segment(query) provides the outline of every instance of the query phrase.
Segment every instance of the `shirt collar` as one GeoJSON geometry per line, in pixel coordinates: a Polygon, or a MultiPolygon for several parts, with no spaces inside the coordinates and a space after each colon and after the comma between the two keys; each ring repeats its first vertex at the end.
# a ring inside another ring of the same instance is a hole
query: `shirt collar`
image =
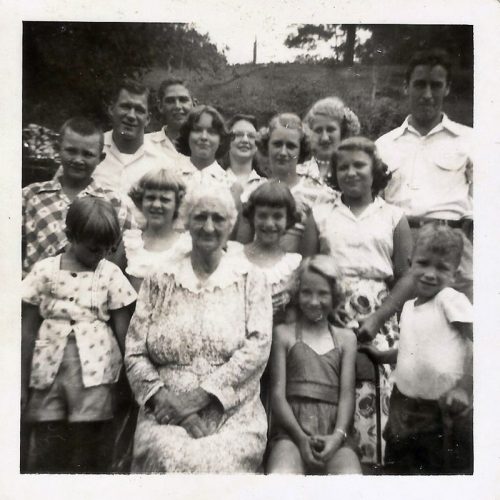
{"type": "MultiPolygon", "coordinates": [[[[39,192],[59,192],[63,190],[60,180],[60,176],[51,180],[47,181],[40,187],[39,192]]],[[[88,186],[83,189],[80,193],[87,194],[96,196],[102,194],[102,191],[96,183],[94,179],[92,178],[88,186]]]]}
{"type": "MultiPolygon", "coordinates": [[[[144,136],[144,142],[132,156],[138,157],[146,154],[154,156],[159,156],[154,146],[149,142],[153,142],[153,139],[146,140],[146,136],[144,136]]],[[[112,137],[112,129],[104,133],[104,146],[105,152],[115,154],[113,155],[118,156],[121,154],[112,137]]],[[[156,141],[160,143],[160,140],[156,141]]]]}
{"type": "MultiPolygon", "coordinates": [[[[454,135],[461,135],[456,123],[449,119],[449,117],[444,113],[442,113],[442,119],[433,129],[428,132],[427,136],[431,135],[445,129],[452,133],[454,135]]],[[[403,123],[399,128],[395,129],[395,133],[396,137],[400,137],[407,131],[415,134],[421,136],[421,134],[409,123],[410,115],[408,115],[403,123]]]]}
{"type": "Polygon", "coordinates": [[[385,203],[385,202],[380,196],[376,196],[371,204],[362,212],[360,216],[355,216],[349,208],[343,202],[340,194],[333,202],[333,207],[338,208],[347,214],[348,216],[357,220],[362,219],[368,216],[373,212],[381,208],[385,203]]]}

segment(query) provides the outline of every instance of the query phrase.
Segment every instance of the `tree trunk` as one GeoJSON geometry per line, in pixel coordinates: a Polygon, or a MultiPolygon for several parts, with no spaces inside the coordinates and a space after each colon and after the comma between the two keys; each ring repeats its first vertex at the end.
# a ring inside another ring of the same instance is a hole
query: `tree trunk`
{"type": "Polygon", "coordinates": [[[356,33],[357,25],[345,25],[344,28],[346,32],[346,36],[347,36],[346,40],[344,56],[344,66],[352,67],[354,63],[354,53],[356,38],[356,33]]]}

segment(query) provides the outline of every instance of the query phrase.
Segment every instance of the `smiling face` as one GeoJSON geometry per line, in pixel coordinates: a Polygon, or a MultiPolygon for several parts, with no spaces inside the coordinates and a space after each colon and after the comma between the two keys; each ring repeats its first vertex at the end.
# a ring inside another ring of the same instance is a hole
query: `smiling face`
{"type": "Polygon", "coordinates": [[[287,224],[287,211],[286,207],[274,207],[270,206],[260,205],[255,207],[254,218],[253,222],[255,233],[255,240],[265,246],[271,246],[278,245],[281,237],[285,233],[287,224]]]}
{"type": "Polygon", "coordinates": [[[220,144],[221,139],[219,133],[213,126],[213,117],[208,113],[202,113],[197,123],[194,124],[189,136],[189,145],[191,152],[191,157],[192,161],[195,165],[200,164],[207,166],[215,161],[215,156],[220,144]]]}
{"type": "Polygon", "coordinates": [[[332,311],[333,307],[333,300],[331,287],[328,282],[324,277],[317,273],[305,270],[301,277],[298,295],[299,308],[306,319],[315,323],[327,318],[332,311]]]}
{"type": "Polygon", "coordinates": [[[150,114],[148,108],[148,98],[146,94],[136,94],[132,93],[122,88],[115,103],[109,107],[109,112],[112,122],[114,134],[123,139],[132,141],[143,137],[145,127],[149,124],[150,118],[150,114]]]}
{"type": "Polygon", "coordinates": [[[142,203],[142,212],[146,219],[148,227],[152,227],[157,228],[165,226],[171,227],[176,209],[176,199],[175,192],[171,190],[157,189],[146,189],[143,196],[142,203]]]}
{"type": "Polygon", "coordinates": [[[238,160],[249,160],[253,158],[257,151],[256,138],[257,140],[257,132],[254,126],[249,122],[245,120],[240,120],[235,122],[231,130],[231,140],[229,153],[231,158],[234,158],[238,160]]]}
{"type": "Polygon", "coordinates": [[[83,136],[68,128],[65,131],[60,143],[60,158],[63,170],[63,180],[68,181],[74,184],[84,184],[89,183],[96,166],[100,163],[104,156],[102,152],[101,138],[99,134],[95,134],[88,136],[83,136]]]}
{"type": "Polygon", "coordinates": [[[269,162],[273,178],[284,180],[291,174],[295,174],[300,150],[301,134],[299,130],[279,126],[272,131],[269,140],[268,148],[269,162]]]}
{"type": "Polygon", "coordinates": [[[435,296],[438,292],[452,283],[455,277],[456,271],[456,266],[450,260],[449,256],[436,254],[423,247],[416,247],[412,260],[411,272],[414,279],[418,298],[423,302],[428,300],[435,296]]]}
{"type": "Polygon", "coordinates": [[[222,248],[228,239],[231,229],[229,217],[223,203],[217,198],[206,197],[199,200],[197,204],[193,207],[189,216],[188,229],[192,238],[193,249],[205,254],[214,252],[222,248]]]}
{"type": "Polygon", "coordinates": [[[163,97],[159,103],[159,110],[163,117],[168,129],[178,131],[181,126],[186,120],[188,114],[193,107],[193,101],[190,93],[184,85],[180,84],[174,84],[166,87],[163,97]]]}
{"type": "Polygon", "coordinates": [[[445,68],[439,65],[435,66],[421,65],[417,65],[414,69],[407,85],[406,90],[409,100],[411,116],[416,125],[429,130],[439,123],[441,119],[444,98],[448,95],[450,87],[447,78],[447,73],[445,68]]]}
{"type": "Polygon", "coordinates": [[[311,148],[315,157],[322,162],[330,159],[333,152],[334,152],[341,140],[341,127],[338,121],[322,115],[317,115],[314,119],[312,125],[310,138],[311,144],[311,148]]]}
{"type": "Polygon", "coordinates": [[[344,196],[351,199],[358,199],[364,197],[371,196],[371,192],[373,181],[373,166],[371,157],[363,151],[357,150],[351,151],[345,150],[339,152],[339,157],[337,162],[336,171],[337,183],[344,196]]]}

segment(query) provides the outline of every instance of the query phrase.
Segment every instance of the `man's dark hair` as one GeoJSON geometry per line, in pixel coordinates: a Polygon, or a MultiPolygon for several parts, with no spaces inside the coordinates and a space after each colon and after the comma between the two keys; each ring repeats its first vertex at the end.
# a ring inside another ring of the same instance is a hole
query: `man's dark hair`
{"type": "Polygon", "coordinates": [[[427,49],[415,53],[410,60],[407,67],[405,76],[407,85],[409,82],[416,66],[423,65],[433,67],[438,65],[443,67],[445,69],[447,77],[446,76],[448,85],[451,80],[451,61],[447,51],[440,49],[427,49]]]}
{"type": "Polygon", "coordinates": [[[148,104],[148,110],[150,107],[150,89],[145,85],[138,81],[129,78],[125,78],[117,83],[112,94],[111,93],[110,104],[113,105],[118,99],[119,95],[122,90],[126,90],[128,92],[132,94],[139,95],[146,95],[148,104]]]}
{"type": "Polygon", "coordinates": [[[168,78],[164,80],[161,82],[157,93],[157,97],[160,102],[163,98],[166,91],[170,86],[177,85],[181,85],[185,87],[188,91],[192,99],[191,93],[187,86],[186,85],[185,81],[179,78],[173,77],[172,78],[168,78]]]}

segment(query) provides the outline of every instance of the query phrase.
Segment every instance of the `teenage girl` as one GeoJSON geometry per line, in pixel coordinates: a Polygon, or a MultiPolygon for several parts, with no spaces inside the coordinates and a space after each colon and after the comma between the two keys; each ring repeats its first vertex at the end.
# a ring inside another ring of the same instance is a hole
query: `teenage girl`
{"type": "Polygon", "coordinates": [[[341,299],[338,270],[330,257],[318,255],[303,261],[297,273],[297,322],[275,326],[271,359],[271,392],[273,423],[267,469],[268,473],[320,473],[333,474],[362,473],[356,454],[348,444],[354,409],[356,342],[355,334],[350,330],[334,327],[331,322],[332,314],[341,299]]]}
{"type": "MultiPolygon", "coordinates": [[[[336,320],[338,324],[355,329],[360,343],[371,343],[382,351],[392,347],[397,343],[399,331],[395,314],[413,294],[412,278],[407,274],[411,252],[411,235],[407,220],[400,209],[387,203],[379,196],[390,178],[387,166],[379,159],[374,142],[362,137],[352,137],[342,141],[332,156],[331,177],[327,180],[333,188],[340,190],[341,196],[334,201],[314,207],[307,225],[303,241],[303,256],[312,255],[318,252],[332,256],[342,272],[342,285],[346,294],[343,302],[336,312],[336,320]]],[[[357,383],[354,427],[356,436],[363,463],[376,462],[377,436],[375,385],[371,380],[357,383]]],[[[380,365],[380,389],[383,427],[387,418],[390,389],[388,378],[390,373],[390,365],[380,365]]]]}
{"type": "Polygon", "coordinates": [[[22,416],[33,425],[28,461],[28,472],[68,472],[106,472],[110,458],[110,447],[106,439],[110,434],[113,415],[113,390],[121,369],[125,337],[130,317],[127,307],[136,300],[136,293],[118,267],[104,259],[120,241],[120,227],[113,206],[103,198],[86,197],[76,199],[69,208],[66,220],[66,233],[70,243],[64,253],[37,262],[23,282],[24,314],[22,318],[22,416]]]}

